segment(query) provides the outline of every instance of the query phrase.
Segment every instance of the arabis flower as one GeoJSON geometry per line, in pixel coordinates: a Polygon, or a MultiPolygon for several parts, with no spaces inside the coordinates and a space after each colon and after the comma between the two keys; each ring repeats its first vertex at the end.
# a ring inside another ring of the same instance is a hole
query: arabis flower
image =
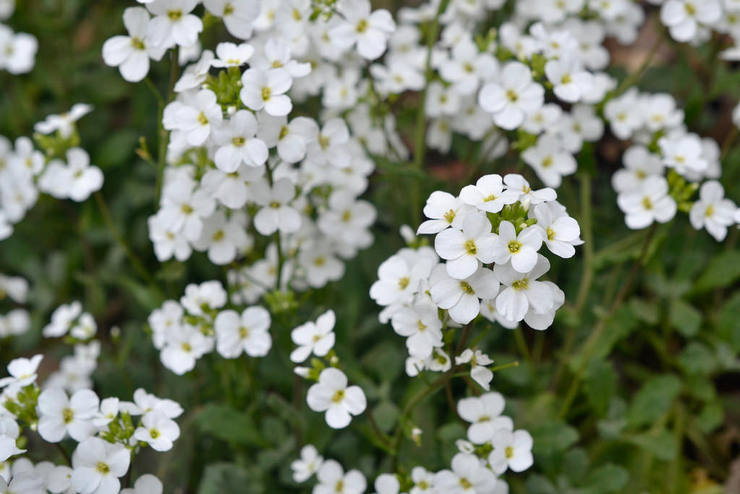
{"type": "Polygon", "coordinates": [[[580,238],[580,228],[576,220],[567,215],[563,206],[555,202],[549,202],[536,205],[534,208],[534,216],[537,220],[537,226],[545,230],[545,236],[544,241],[549,250],[555,254],[563,258],[570,258],[575,254],[575,250],[574,246],[584,243],[580,238]]]}
{"type": "Polygon", "coordinates": [[[521,472],[529,468],[533,463],[533,459],[531,451],[533,443],[532,437],[527,431],[523,430],[512,431],[505,429],[499,429],[490,440],[493,447],[488,459],[492,469],[498,474],[504,473],[507,468],[515,472],[521,472]]]}
{"type": "Polygon", "coordinates": [[[149,27],[149,34],[152,41],[155,45],[166,49],[176,44],[182,47],[190,47],[196,43],[199,34],[203,29],[203,24],[199,17],[190,13],[198,4],[199,0],[156,0],[146,6],[155,16],[151,21],[149,27]]]}
{"type": "Polygon", "coordinates": [[[644,181],[651,176],[658,176],[663,174],[664,166],[659,156],[650,153],[646,147],[639,145],[633,145],[624,152],[623,159],[624,168],[619,170],[612,176],[612,185],[618,193],[629,192],[642,188],[644,181]]]}
{"type": "Polygon", "coordinates": [[[474,350],[468,348],[455,358],[455,364],[458,365],[470,363],[471,367],[471,378],[475,381],[482,387],[488,391],[490,388],[490,383],[493,377],[493,372],[486,367],[494,362],[489,357],[480,350],[474,350]]]}
{"type": "Polygon", "coordinates": [[[734,216],[737,209],[734,203],[730,200],[724,198],[724,190],[720,183],[716,181],[708,181],[701,185],[699,193],[699,200],[695,202],[690,211],[689,216],[692,226],[697,230],[703,227],[717,240],[720,241],[724,239],[727,233],[727,228],[734,223],[734,216]]]}
{"type": "Polygon", "coordinates": [[[686,134],[673,137],[663,137],[658,141],[663,157],[663,161],[666,166],[675,168],[678,173],[683,174],[690,172],[702,172],[709,166],[703,155],[703,149],[701,140],[696,134],[686,134]]]}
{"type": "Polygon", "coordinates": [[[72,460],[73,470],[71,480],[72,487],[81,494],[113,494],[120,491],[120,483],[119,478],[124,476],[128,470],[130,462],[130,452],[125,446],[119,443],[112,443],[96,437],[91,437],[81,442],[75,450],[72,460]]]}
{"type": "Polygon", "coordinates": [[[230,67],[239,67],[247,63],[254,53],[254,47],[245,43],[238,45],[228,42],[222,42],[217,45],[216,52],[217,58],[212,61],[211,63],[213,67],[223,68],[230,67]]]}
{"type": "Polygon", "coordinates": [[[258,128],[257,121],[251,111],[241,110],[232,116],[230,120],[218,129],[215,134],[216,140],[219,146],[214,157],[214,162],[218,168],[227,173],[234,173],[242,162],[248,166],[257,167],[263,165],[267,160],[269,151],[265,143],[261,140],[255,137],[258,128]]]}
{"type": "Polygon", "coordinates": [[[307,403],[312,410],[319,412],[325,412],[325,419],[330,428],[339,429],[346,427],[351,421],[351,416],[360,414],[366,409],[366,398],[361,388],[355,385],[347,387],[347,378],[343,372],[335,368],[326,368],[321,372],[318,382],[309,388],[307,396],[307,403]]]}
{"type": "Polygon", "coordinates": [[[150,19],[149,13],[143,7],[130,7],[125,10],[123,16],[123,22],[129,34],[128,36],[115,36],[109,39],[104,43],[102,53],[104,62],[110,66],[118,66],[122,76],[126,81],[135,82],[143,80],[149,72],[150,64],[149,58],[160,60],[165,50],[150,41],[148,30],[150,19]]]}
{"type": "Polygon", "coordinates": [[[326,460],[321,466],[317,473],[318,484],[313,488],[313,494],[360,494],[364,493],[367,485],[366,479],[360,471],[356,470],[351,470],[345,473],[340,464],[334,460],[326,460]]]}
{"type": "Polygon", "coordinates": [[[334,311],[330,310],[319,316],[316,322],[308,322],[299,326],[292,330],[291,334],[291,338],[298,347],[290,354],[291,361],[298,363],[303,362],[309,355],[313,354],[320,357],[326,356],[329,351],[333,348],[335,340],[335,335],[333,331],[336,319],[334,311]]]}
{"type": "Polygon", "coordinates": [[[544,89],[538,84],[533,82],[530,70],[527,66],[519,62],[509,62],[503,68],[497,81],[486,84],[479,93],[478,100],[482,108],[493,115],[494,123],[503,129],[511,130],[521,126],[527,115],[532,113],[542,106],[544,99],[544,89]]]}
{"type": "Polygon", "coordinates": [[[283,116],[289,114],[292,108],[292,103],[289,97],[285,94],[290,88],[293,80],[287,70],[281,68],[265,70],[250,68],[242,76],[242,88],[240,92],[240,96],[243,103],[252,110],[257,111],[264,109],[267,114],[274,116],[283,116]]]}
{"type": "Polygon", "coordinates": [[[582,69],[578,59],[573,56],[560,59],[548,61],[545,66],[545,73],[548,79],[553,85],[553,90],[556,96],[561,100],[570,103],[574,103],[582,99],[582,95],[590,90],[592,83],[592,77],[590,73],[582,69]]]}
{"type": "Polygon", "coordinates": [[[203,3],[208,11],[215,16],[221,17],[229,33],[238,38],[246,40],[250,38],[252,34],[254,22],[260,14],[260,2],[232,0],[203,0],[203,3]]]}
{"type": "Polygon", "coordinates": [[[668,182],[661,176],[653,176],[646,179],[642,187],[636,190],[619,194],[617,201],[620,208],[625,214],[625,222],[630,229],[639,229],[647,227],[655,221],[665,223],[675,216],[677,206],[675,200],[668,193],[668,182]]]}
{"type": "Polygon", "coordinates": [[[38,354],[29,359],[25,358],[18,358],[13,360],[8,364],[7,369],[10,377],[0,379],[0,388],[11,386],[21,388],[35,382],[37,378],[37,369],[44,355],[38,354]]]}
{"type": "Polygon", "coordinates": [[[499,232],[492,247],[491,256],[498,266],[504,264],[510,261],[513,268],[520,273],[527,273],[536,265],[538,258],[537,250],[538,251],[544,239],[543,230],[536,225],[524,228],[517,236],[514,225],[508,221],[502,221],[499,226],[499,232]]]}
{"type": "Polygon", "coordinates": [[[424,215],[429,219],[422,223],[417,230],[417,234],[428,234],[437,233],[451,226],[455,228],[461,228],[466,211],[465,203],[458,198],[446,192],[438,191],[434,191],[427,200],[423,211],[424,215]]]}
{"type": "Polygon", "coordinates": [[[221,106],[218,104],[216,95],[212,90],[204,89],[197,93],[187,104],[177,101],[169,104],[165,110],[163,121],[164,127],[169,130],[179,130],[184,132],[187,143],[192,146],[199,146],[205,143],[213,130],[219,127],[223,119],[221,106]]]}
{"type": "Polygon", "coordinates": [[[92,390],[79,390],[70,399],[62,389],[56,388],[51,388],[42,392],[38,400],[38,407],[39,419],[38,430],[43,439],[51,443],[60,442],[67,434],[75,440],[79,442],[93,435],[96,429],[92,422],[98,412],[99,398],[92,390]]]}
{"type": "Polygon", "coordinates": [[[291,468],[293,472],[293,478],[295,482],[301,483],[306,481],[320,469],[324,461],[322,456],[318,452],[314,446],[309,444],[303,447],[300,454],[301,455],[300,459],[296,460],[291,463],[291,468]]]}
{"type": "Polygon", "coordinates": [[[491,270],[483,268],[478,269],[474,274],[463,280],[450,277],[445,270],[441,270],[437,267],[431,281],[430,293],[433,301],[442,309],[448,310],[450,317],[459,324],[466,324],[473,320],[480,312],[480,299],[487,299],[495,297],[498,292],[499,284],[491,270]]]}
{"type": "Polygon", "coordinates": [[[477,181],[475,185],[468,185],[463,188],[460,193],[460,198],[464,203],[475,207],[484,212],[497,213],[501,211],[505,205],[512,204],[518,200],[519,194],[514,191],[504,190],[503,180],[501,176],[497,174],[481,176],[477,181]]]}
{"type": "Polygon", "coordinates": [[[439,318],[436,307],[431,304],[418,304],[410,307],[405,307],[394,313],[391,320],[392,326],[396,333],[407,338],[406,343],[410,355],[425,358],[431,355],[434,348],[439,348],[443,346],[442,333],[442,323],[439,318]]]}
{"type": "Polygon", "coordinates": [[[79,103],[72,106],[69,112],[58,115],[49,115],[44,121],[37,123],[34,127],[34,131],[44,134],[50,134],[58,131],[63,138],[69,138],[74,128],[75,122],[93,110],[92,106],[83,103],[79,103]]]}
{"type": "Polygon", "coordinates": [[[138,440],[146,443],[153,449],[160,452],[172,450],[173,442],[180,436],[180,429],[176,422],[175,422],[160,412],[149,412],[143,416],[139,426],[134,433],[134,438],[138,440]]]}
{"type": "Polygon", "coordinates": [[[270,187],[261,188],[255,192],[257,195],[256,200],[262,207],[254,217],[254,226],[260,234],[267,236],[279,230],[282,233],[292,233],[297,231],[301,224],[301,217],[297,210],[289,205],[295,196],[295,186],[288,178],[279,179],[270,187]]]}
{"type": "Polygon", "coordinates": [[[486,264],[491,263],[494,259],[494,251],[497,238],[491,231],[491,224],[484,214],[476,212],[466,215],[462,225],[462,230],[450,228],[438,233],[435,239],[435,249],[442,259],[447,259],[446,268],[449,275],[457,279],[464,279],[475,273],[481,263],[486,264]]]}
{"type": "Polygon", "coordinates": [[[528,273],[522,273],[513,268],[511,264],[496,264],[494,268],[494,275],[504,286],[496,298],[496,310],[508,321],[522,321],[530,308],[534,308],[536,312],[543,313],[550,311],[554,304],[554,297],[549,287],[537,279],[549,270],[550,266],[549,262],[544,256],[536,254],[536,263],[528,273]]]}
{"type": "Polygon", "coordinates": [[[342,13],[343,21],[329,31],[329,35],[331,42],[342,49],[347,49],[356,43],[358,53],[364,58],[371,60],[376,59],[382,55],[386,48],[388,38],[395,29],[395,24],[390,13],[384,9],[377,10],[371,13],[371,6],[369,0],[343,0],[339,3],[338,10],[342,13]]]}
{"type": "Polygon", "coordinates": [[[437,473],[434,480],[435,490],[449,494],[480,494],[492,492],[496,489],[497,477],[488,469],[487,469],[475,455],[463,453],[459,453],[453,457],[451,464],[452,470],[443,470],[437,473]]]}
{"type": "Polygon", "coordinates": [[[264,356],[270,351],[272,340],[269,331],[271,320],[269,312],[261,306],[254,306],[246,309],[240,314],[232,310],[220,312],[214,321],[217,343],[217,350],[224,358],[236,358],[243,352],[252,357],[264,356]]]}
{"type": "Polygon", "coordinates": [[[491,440],[494,434],[501,429],[512,430],[513,426],[512,420],[508,417],[502,415],[505,404],[505,402],[501,394],[496,392],[490,392],[477,397],[462,398],[458,403],[457,408],[458,413],[462,419],[471,424],[467,431],[467,436],[469,440],[475,444],[483,444],[491,440]]]}
{"type": "Polygon", "coordinates": [[[552,135],[547,134],[540,137],[537,141],[536,145],[525,150],[522,154],[522,159],[534,169],[537,175],[544,184],[550,187],[559,187],[562,181],[562,176],[573,174],[577,168],[577,164],[575,158],[563,148],[559,139],[552,135]]]}
{"type": "Polygon", "coordinates": [[[722,14],[722,9],[718,0],[669,0],[662,5],[660,19],[668,27],[671,35],[675,40],[685,42],[690,41],[695,38],[699,25],[702,24],[706,25],[714,23],[719,20],[722,14]]]}
{"type": "Polygon", "coordinates": [[[75,301],[71,303],[59,306],[52,314],[50,323],[43,329],[42,333],[44,337],[60,337],[65,335],[69,330],[74,320],[78,318],[82,312],[81,302],[75,301]]]}
{"type": "Polygon", "coordinates": [[[144,474],[137,479],[133,488],[122,489],[120,494],[163,494],[163,484],[158,478],[150,474],[144,474]]]}

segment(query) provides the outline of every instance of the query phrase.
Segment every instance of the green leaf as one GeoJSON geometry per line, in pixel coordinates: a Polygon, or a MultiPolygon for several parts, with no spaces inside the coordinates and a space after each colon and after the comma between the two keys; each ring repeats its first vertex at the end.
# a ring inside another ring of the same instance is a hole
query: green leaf
{"type": "Polygon", "coordinates": [[[713,257],[704,271],[695,284],[694,291],[698,293],[707,291],[716,288],[729,286],[740,277],[740,250],[730,250],[721,253],[713,257]]]}
{"type": "Polygon", "coordinates": [[[533,474],[528,476],[526,483],[526,492],[530,494],[559,494],[560,492],[545,476],[537,474],[533,474]]]}
{"type": "Polygon", "coordinates": [[[611,398],[616,389],[617,377],[611,363],[601,360],[594,360],[589,365],[586,372],[585,389],[586,395],[589,403],[594,410],[595,414],[600,417],[606,414],[611,398]]]}
{"type": "Polygon", "coordinates": [[[668,411],[674,400],[679,394],[681,390],[681,382],[679,378],[674,375],[659,375],[651,378],[647,381],[635,396],[627,413],[627,419],[630,426],[637,427],[652,423],[668,411]]]}
{"type": "Polygon", "coordinates": [[[537,426],[531,430],[534,442],[534,450],[535,456],[539,454],[546,455],[557,453],[564,451],[572,445],[578,440],[578,433],[576,429],[564,423],[558,422],[551,422],[537,426]]]}
{"type": "Polygon", "coordinates": [[[676,458],[678,451],[678,445],[675,436],[666,430],[662,430],[656,433],[650,432],[634,436],[629,439],[630,442],[654,455],[658,459],[665,461],[670,461],[676,458]]]}
{"type": "Polygon", "coordinates": [[[717,368],[717,360],[715,355],[707,345],[696,341],[692,341],[687,346],[679,356],[678,359],[680,366],[689,374],[694,374],[709,375],[717,368]]]}
{"type": "Polygon", "coordinates": [[[208,404],[198,414],[195,420],[196,424],[201,431],[214,437],[232,443],[260,446],[263,447],[269,444],[261,437],[256,425],[249,416],[245,412],[236,410],[227,406],[215,404],[208,404]]]}
{"type": "Polygon", "coordinates": [[[584,485],[587,491],[596,494],[618,492],[624,488],[629,480],[629,473],[623,468],[611,463],[607,463],[591,471],[586,478],[584,485]]]}
{"type": "Polygon", "coordinates": [[[695,335],[699,330],[702,320],[702,316],[700,312],[688,303],[680,299],[672,300],[669,311],[669,321],[672,327],[676,329],[683,335],[687,337],[695,335]]]}
{"type": "Polygon", "coordinates": [[[389,401],[383,401],[377,406],[373,412],[373,415],[380,430],[384,432],[388,432],[392,430],[400,413],[399,408],[393,403],[389,401]]]}
{"type": "Polygon", "coordinates": [[[198,494],[220,494],[232,492],[239,492],[260,493],[264,490],[260,482],[255,481],[245,469],[238,465],[230,463],[215,463],[207,466],[204,473],[198,489],[198,494]]]}
{"type": "Polygon", "coordinates": [[[705,405],[697,418],[697,423],[700,429],[706,434],[713,432],[718,427],[721,425],[724,419],[724,411],[721,404],[718,402],[712,402],[705,405]]]}

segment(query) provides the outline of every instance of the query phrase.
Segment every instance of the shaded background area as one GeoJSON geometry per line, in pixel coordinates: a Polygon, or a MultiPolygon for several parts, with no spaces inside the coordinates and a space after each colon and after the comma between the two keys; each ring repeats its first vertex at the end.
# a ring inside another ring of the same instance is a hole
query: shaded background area
{"type": "MultiPolygon", "coordinates": [[[[546,493],[665,492],[740,493],[740,367],[737,359],[740,348],[740,255],[736,228],[721,245],[691,228],[684,214],[659,230],[633,294],[611,318],[573,406],[563,418],[558,415],[579,352],[563,353],[567,333],[582,343],[613,300],[638,255],[645,233],[628,231],[609,182],[627,145],[609,136],[579,155],[580,172],[592,177],[596,276],[583,313],[579,317],[565,307],[547,333],[525,330],[519,343],[511,331],[479,321],[476,330],[487,334],[482,346],[500,363],[519,361],[520,366],[497,373],[492,386],[508,399],[508,412],[535,437],[535,466],[523,475],[506,475],[513,492],[546,493]],[[558,368],[563,378],[553,383],[558,368]]],[[[180,401],[187,411],[180,422],[183,433],[173,451],[137,460],[134,477],[148,470],[161,476],[168,492],[292,492],[289,465],[301,442],[312,442],[326,455],[371,475],[389,468],[390,460],[363,435],[371,435],[362,419],[349,431],[329,433],[319,414],[294,412],[293,395],[302,407],[304,389],[295,389],[290,364],[283,354],[247,363],[249,373],[211,355],[186,377],[178,378],[160,366],[144,321],[162,299],[134,274],[120,246],[114,241],[94,200],[79,204],[42,196],[10,239],[0,243],[0,272],[27,277],[31,283],[32,333],[0,344],[1,361],[44,348],[46,374],[72,349],[40,340],[40,330],[56,306],[77,299],[95,316],[104,349],[94,380],[99,395],[129,398],[138,386],[180,401]],[[120,338],[110,335],[113,327],[121,327],[120,338]]],[[[40,40],[36,66],[30,74],[16,77],[0,71],[0,133],[12,139],[31,134],[34,123],[48,114],[64,112],[76,102],[92,103],[96,110],[78,122],[83,146],[105,174],[104,196],[118,228],[170,298],[178,298],[187,283],[224,278],[224,271],[196,252],[187,263],[155,261],[145,219],[155,212],[155,169],[135,155],[141,137],[156,148],[157,102],[145,85],[125,83],[116,69],[104,66],[100,53],[104,39],[124,31],[120,14],[135,2],[83,0],[24,0],[8,22],[14,30],[32,33],[40,40]]],[[[349,365],[351,378],[363,386],[381,428],[392,429],[402,404],[424,384],[402,374],[406,353],[401,339],[377,321],[378,308],[367,295],[379,264],[403,245],[397,231],[402,221],[417,226],[422,204],[409,204],[407,185],[420,181],[426,193],[437,188],[457,192],[475,165],[480,173],[527,172],[514,151],[495,161],[468,162],[470,142],[456,136],[449,156],[429,154],[424,175],[409,174],[406,167],[380,163],[367,196],[379,210],[375,244],[348,264],[345,279],[313,294],[290,320],[276,320],[272,332],[284,347],[293,321],[315,317],[321,307],[337,310],[338,353],[357,356],[349,365]]],[[[641,90],[670,92],[685,110],[688,128],[725,144],[732,132],[731,111],[740,96],[740,70],[716,58],[725,40],[716,38],[699,48],[668,42],[652,9],[636,44],[625,48],[609,41],[613,75],[621,79],[641,69],[662,36],[663,40],[637,85],[641,90]]],[[[440,394],[417,408],[413,419],[424,431],[421,448],[406,440],[398,460],[402,466],[443,467],[455,450],[454,441],[466,435],[440,394]]],[[[564,289],[570,303],[577,293],[583,265],[580,259],[566,264],[554,262],[550,277],[564,289]]],[[[722,183],[731,199],[740,200],[740,148],[726,147],[722,183]]],[[[416,95],[407,95],[396,104],[400,132],[412,143],[416,95]]],[[[570,177],[559,191],[559,199],[579,218],[579,177],[570,177]]],[[[168,85],[168,61],[154,64],[150,76],[161,89],[168,85]]],[[[207,32],[206,46],[228,37],[219,26],[207,32]]],[[[33,460],[56,459],[56,453],[31,446],[33,460]]],[[[405,2],[378,1],[376,7],[398,8],[405,2]]],[[[464,384],[453,386],[456,397],[464,394],[464,384]]]]}

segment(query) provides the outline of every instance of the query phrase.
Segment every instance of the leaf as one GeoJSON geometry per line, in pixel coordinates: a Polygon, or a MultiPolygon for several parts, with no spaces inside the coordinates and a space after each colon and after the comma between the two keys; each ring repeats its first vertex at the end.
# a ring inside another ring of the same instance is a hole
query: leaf
{"type": "Polygon", "coordinates": [[[704,271],[697,281],[694,290],[697,293],[708,291],[716,288],[728,286],[740,277],[740,250],[730,250],[721,253],[713,257],[704,271]]]}
{"type": "Polygon", "coordinates": [[[627,419],[630,426],[637,427],[652,423],[668,411],[674,400],[679,394],[681,390],[681,382],[679,378],[674,375],[659,375],[651,378],[647,381],[635,396],[627,413],[627,419]]]}
{"type": "Polygon", "coordinates": [[[393,403],[389,401],[383,401],[374,409],[373,414],[379,429],[384,432],[388,432],[393,429],[400,412],[398,407],[393,403]]]}
{"type": "Polygon", "coordinates": [[[623,468],[612,463],[608,463],[591,471],[586,478],[584,485],[587,491],[593,492],[595,494],[617,492],[623,489],[629,480],[629,473],[623,468]]]}
{"type": "Polygon", "coordinates": [[[713,432],[718,427],[721,425],[724,419],[724,411],[721,403],[717,402],[706,403],[697,418],[697,423],[700,429],[706,434],[713,432]]]}
{"type": "Polygon", "coordinates": [[[595,414],[600,417],[606,414],[612,396],[615,392],[616,388],[617,377],[611,364],[603,360],[595,360],[590,363],[586,371],[585,389],[586,395],[589,403],[594,410],[595,414]]]}
{"type": "Polygon", "coordinates": [[[256,481],[243,467],[232,463],[215,463],[206,466],[205,470],[198,489],[198,494],[219,494],[231,492],[242,492],[257,493],[264,492],[261,483],[256,481]]]}
{"type": "Polygon", "coordinates": [[[628,441],[651,453],[658,459],[665,461],[671,461],[678,455],[678,445],[674,436],[669,432],[664,429],[656,433],[650,432],[631,437],[628,441]]]}
{"type": "Polygon", "coordinates": [[[709,375],[717,368],[717,361],[716,357],[709,347],[702,343],[694,341],[687,345],[687,346],[679,356],[678,359],[680,366],[689,374],[694,374],[709,375]]]}
{"type": "Polygon", "coordinates": [[[546,455],[557,453],[564,451],[578,440],[578,433],[576,429],[562,422],[550,422],[536,427],[531,430],[534,442],[533,448],[536,456],[537,454],[546,455]]]}
{"type": "Polygon", "coordinates": [[[659,320],[659,309],[658,305],[638,298],[632,298],[629,303],[630,307],[635,315],[642,321],[652,325],[657,324],[659,320]]]}
{"type": "Polygon", "coordinates": [[[530,494],[559,494],[560,492],[545,476],[537,474],[533,474],[528,476],[526,483],[526,492],[530,494]]]}
{"type": "Polygon", "coordinates": [[[249,416],[245,412],[239,411],[224,405],[212,404],[208,404],[197,415],[195,421],[199,429],[204,433],[228,442],[248,445],[252,445],[264,447],[269,444],[261,437],[256,425],[249,416]]]}
{"type": "Polygon", "coordinates": [[[691,305],[685,301],[680,299],[672,300],[669,311],[669,321],[672,327],[676,329],[683,335],[687,337],[694,336],[699,330],[702,320],[702,316],[700,312],[691,305]]]}

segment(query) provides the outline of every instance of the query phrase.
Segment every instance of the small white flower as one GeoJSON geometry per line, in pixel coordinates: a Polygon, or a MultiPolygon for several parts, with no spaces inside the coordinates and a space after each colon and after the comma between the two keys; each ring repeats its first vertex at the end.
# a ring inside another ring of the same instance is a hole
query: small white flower
{"type": "Polygon", "coordinates": [[[665,223],[674,217],[677,210],[676,202],[668,193],[668,182],[661,176],[652,176],[645,180],[643,186],[637,190],[623,193],[618,195],[617,202],[620,208],[625,214],[625,222],[630,229],[642,229],[656,221],[660,223],[665,223]]]}
{"type": "Polygon", "coordinates": [[[242,88],[240,94],[242,102],[250,109],[256,111],[264,109],[270,116],[285,116],[292,110],[292,103],[289,97],[285,94],[290,88],[293,80],[287,70],[280,68],[263,71],[259,69],[248,69],[242,76],[242,88]]]}
{"type": "Polygon", "coordinates": [[[29,359],[23,358],[14,359],[8,364],[7,369],[10,377],[0,379],[0,388],[11,386],[21,388],[35,382],[37,378],[37,370],[44,355],[38,354],[29,359]]]}
{"type": "Polygon", "coordinates": [[[493,492],[496,490],[497,479],[493,472],[483,466],[480,460],[473,454],[459,453],[453,457],[451,464],[451,470],[443,470],[437,473],[434,480],[435,490],[439,492],[444,492],[448,494],[481,494],[493,492]]]}
{"type": "Polygon", "coordinates": [[[272,340],[269,331],[271,320],[269,312],[261,306],[254,306],[246,309],[240,314],[232,310],[220,312],[216,318],[214,324],[217,342],[217,351],[226,358],[236,358],[243,352],[252,357],[261,357],[268,353],[272,344],[272,340]]]}
{"type": "Polygon", "coordinates": [[[537,254],[536,263],[530,272],[521,273],[509,264],[496,264],[494,268],[494,276],[505,286],[496,298],[496,310],[507,320],[516,322],[523,320],[531,306],[539,313],[544,313],[550,311],[555,303],[553,294],[546,284],[536,280],[550,269],[550,263],[544,256],[537,254]]]}
{"type": "Polygon", "coordinates": [[[69,399],[66,392],[58,388],[51,388],[42,392],[38,399],[39,422],[38,427],[39,434],[47,441],[52,443],[59,442],[68,434],[76,441],[82,441],[94,434],[96,429],[92,422],[98,412],[99,398],[92,390],[79,390],[69,399]]]}
{"type": "Polygon", "coordinates": [[[549,202],[536,205],[534,208],[534,216],[537,220],[537,226],[541,228],[545,231],[545,236],[544,241],[549,250],[555,254],[563,258],[569,258],[576,254],[574,246],[584,243],[580,238],[580,228],[576,220],[567,215],[564,207],[556,202],[549,202]]]}
{"type": "Polygon", "coordinates": [[[503,397],[500,393],[494,392],[489,392],[477,397],[462,398],[458,403],[457,410],[459,415],[467,422],[471,424],[467,431],[467,436],[469,440],[475,444],[483,444],[491,440],[496,432],[501,429],[509,430],[513,430],[513,423],[510,417],[502,415],[505,404],[503,397]]]}
{"type": "Polygon", "coordinates": [[[329,36],[332,43],[345,50],[356,44],[358,53],[363,57],[369,60],[374,60],[381,56],[386,49],[388,37],[396,29],[391,13],[384,9],[377,10],[371,13],[371,6],[369,0],[342,0],[339,4],[338,10],[342,15],[343,21],[329,31],[329,36]]]}
{"type": "Polygon", "coordinates": [[[115,36],[107,40],[103,45],[102,56],[107,66],[117,66],[124,80],[131,82],[138,82],[144,79],[149,72],[150,64],[150,59],[160,60],[164,52],[162,48],[153,44],[148,36],[148,31],[150,19],[149,13],[143,7],[130,7],[125,10],[123,16],[123,22],[129,34],[128,36],[115,36]]]}
{"type": "Polygon", "coordinates": [[[507,130],[511,130],[521,126],[527,116],[540,108],[544,101],[544,90],[542,86],[533,81],[530,69],[525,65],[519,62],[509,62],[504,67],[497,81],[486,84],[479,93],[478,100],[482,108],[493,115],[493,119],[496,125],[507,130]]]}
{"type": "Polygon", "coordinates": [[[295,187],[290,179],[282,178],[274,183],[272,187],[262,188],[255,191],[257,195],[256,200],[262,207],[254,217],[254,225],[259,233],[266,236],[274,233],[278,230],[282,233],[292,233],[299,230],[301,223],[301,217],[297,210],[289,205],[295,196],[295,187]]]}
{"type": "Polygon", "coordinates": [[[80,315],[82,311],[82,307],[80,302],[76,301],[69,304],[59,306],[52,314],[50,323],[42,331],[43,336],[48,338],[64,336],[69,330],[74,320],[76,320],[80,315]]]}
{"type": "Polygon", "coordinates": [[[268,148],[263,141],[255,137],[258,128],[257,121],[251,112],[241,109],[219,128],[215,131],[215,139],[218,145],[214,158],[214,162],[219,169],[227,173],[234,173],[242,163],[253,167],[262,166],[268,159],[268,148]]]}
{"type": "MultiPolygon", "coordinates": [[[[346,427],[351,421],[351,416],[361,414],[366,409],[366,398],[361,388],[355,385],[347,387],[347,378],[343,372],[335,368],[326,368],[321,372],[318,382],[309,388],[307,396],[307,403],[312,410],[319,412],[325,412],[325,419],[328,425],[336,430],[346,427]]],[[[321,482],[321,472],[319,478],[321,482]]]]}
{"type": "Polygon", "coordinates": [[[517,192],[509,190],[504,190],[503,180],[501,176],[496,174],[482,176],[478,179],[475,185],[468,185],[463,188],[460,193],[460,198],[464,203],[475,207],[484,212],[497,213],[501,211],[505,205],[513,204],[518,200],[519,196],[517,192]]]}
{"type": "Polygon", "coordinates": [[[137,479],[133,488],[122,489],[120,494],[163,494],[163,484],[158,478],[150,474],[144,474],[137,479]]]}
{"type": "Polygon", "coordinates": [[[526,273],[533,269],[538,259],[538,251],[544,239],[543,229],[536,225],[530,226],[525,228],[517,235],[514,225],[508,221],[502,221],[499,226],[498,236],[496,237],[492,247],[491,257],[498,265],[502,265],[510,261],[513,268],[521,273],[526,273]]]}
{"type": "Polygon", "coordinates": [[[451,318],[459,324],[466,324],[473,320],[480,312],[480,298],[487,299],[495,297],[498,292],[499,284],[491,270],[483,268],[479,269],[471,276],[463,280],[456,279],[449,276],[445,270],[440,266],[435,271],[432,277],[430,293],[433,301],[441,308],[447,310],[451,318]]]}
{"type": "Polygon", "coordinates": [[[324,461],[322,456],[318,452],[314,446],[309,444],[303,447],[300,454],[301,455],[300,459],[296,460],[291,463],[291,468],[293,472],[293,478],[295,482],[302,483],[306,481],[320,469],[324,461]]]}
{"type": "Polygon", "coordinates": [[[448,274],[454,278],[459,279],[467,278],[477,271],[481,263],[489,265],[495,258],[495,246],[497,239],[496,235],[491,232],[491,223],[484,214],[476,212],[466,215],[462,225],[462,230],[450,228],[438,233],[435,239],[435,249],[440,257],[447,260],[446,267],[448,274]]]}
{"type": "Polygon", "coordinates": [[[139,426],[134,433],[134,438],[138,440],[146,443],[153,449],[160,452],[169,451],[172,447],[174,441],[180,436],[180,429],[176,422],[175,422],[160,412],[150,412],[143,416],[139,426]]]}
{"type": "Polygon", "coordinates": [[[660,19],[668,27],[672,37],[678,41],[685,42],[690,41],[695,38],[700,24],[708,25],[714,23],[719,20],[722,14],[722,9],[718,0],[669,0],[662,5],[660,19]]]}
{"type": "Polygon", "coordinates": [[[290,358],[292,362],[299,363],[305,361],[312,353],[317,356],[321,357],[326,356],[329,351],[333,348],[335,340],[335,335],[333,331],[336,319],[334,311],[329,310],[317,318],[316,322],[308,322],[299,326],[292,330],[291,334],[291,338],[298,347],[290,353],[290,358]]]}
{"type": "Polygon", "coordinates": [[[357,470],[351,470],[345,473],[340,464],[334,460],[325,460],[317,472],[318,483],[313,490],[313,494],[362,494],[365,490],[367,486],[367,482],[363,474],[357,470]]]}
{"type": "Polygon", "coordinates": [[[734,219],[737,209],[734,203],[730,200],[724,198],[724,190],[720,183],[716,181],[708,181],[701,185],[699,193],[699,200],[695,202],[690,211],[689,216],[692,226],[697,230],[703,227],[718,241],[722,241],[725,237],[727,233],[727,228],[735,222],[734,219]]]}
{"type": "Polygon", "coordinates": [[[442,323],[438,316],[436,307],[431,304],[419,304],[409,307],[405,307],[394,313],[391,320],[394,331],[401,336],[407,337],[406,344],[410,355],[423,358],[429,357],[432,353],[434,348],[439,348],[443,347],[442,332],[442,323]]]}
{"type": "Polygon", "coordinates": [[[504,473],[507,468],[515,472],[521,472],[529,468],[533,463],[533,459],[531,451],[533,443],[531,435],[526,430],[519,430],[513,431],[505,429],[499,429],[490,440],[493,447],[488,459],[492,469],[498,474],[504,473]]]}
{"type": "Polygon", "coordinates": [[[217,45],[216,51],[217,59],[215,59],[211,62],[213,67],[221,68],[234,67],[239,67],[247,63],[254,53],[254,49],[251,45],[244,43],[237,45],[235,43],[223,42],[217,45]]]}
{"type": "Polygon", "coordinates": [[[73,470],[71,478],[71,484],[74,489],[82,494],[106,494],[119,492],[120,488],[119,478],[124,476],[128,470],[130,462],[130,452],[123,444],[111,443],[96,437],[91,437],[81,442],[75,450],[72,460],[73,470]]]}
{"type": "Polygon", "coordinates": [[[480,350],[474,350],[468,348],[455,358],[455,364],[458,365],[470,363],[471,367],[471,378],[475,381],[482,387],[488,391],[490,388],[490,383],[493,377],[493,372],[486,367],[494,362],[489,357],[480,350]]]}
{"type": "Polygon", "coordinates": [[[153,44],[164,49],[171,47],[176,44],[182,47],[190,47],[197,42],[198,36],[203,29],[203,24],[200,18],[190,12],[199,4],[198,0],[156,0],[147,4],[147,8],[156,16],[150,22],[148,32],[153,44]]]}
{"type": "Polygon", "coordinates": [[[58,115],[49,115],[44,121],[37,123],[34,127],[34,131],[44,134],[51,134],[58,131],[62,137],[67,138],[71,136],[76,121],[92,111],[93,107],[87,104],[79,103],[72,106],[69,112],[58,115]]]}

